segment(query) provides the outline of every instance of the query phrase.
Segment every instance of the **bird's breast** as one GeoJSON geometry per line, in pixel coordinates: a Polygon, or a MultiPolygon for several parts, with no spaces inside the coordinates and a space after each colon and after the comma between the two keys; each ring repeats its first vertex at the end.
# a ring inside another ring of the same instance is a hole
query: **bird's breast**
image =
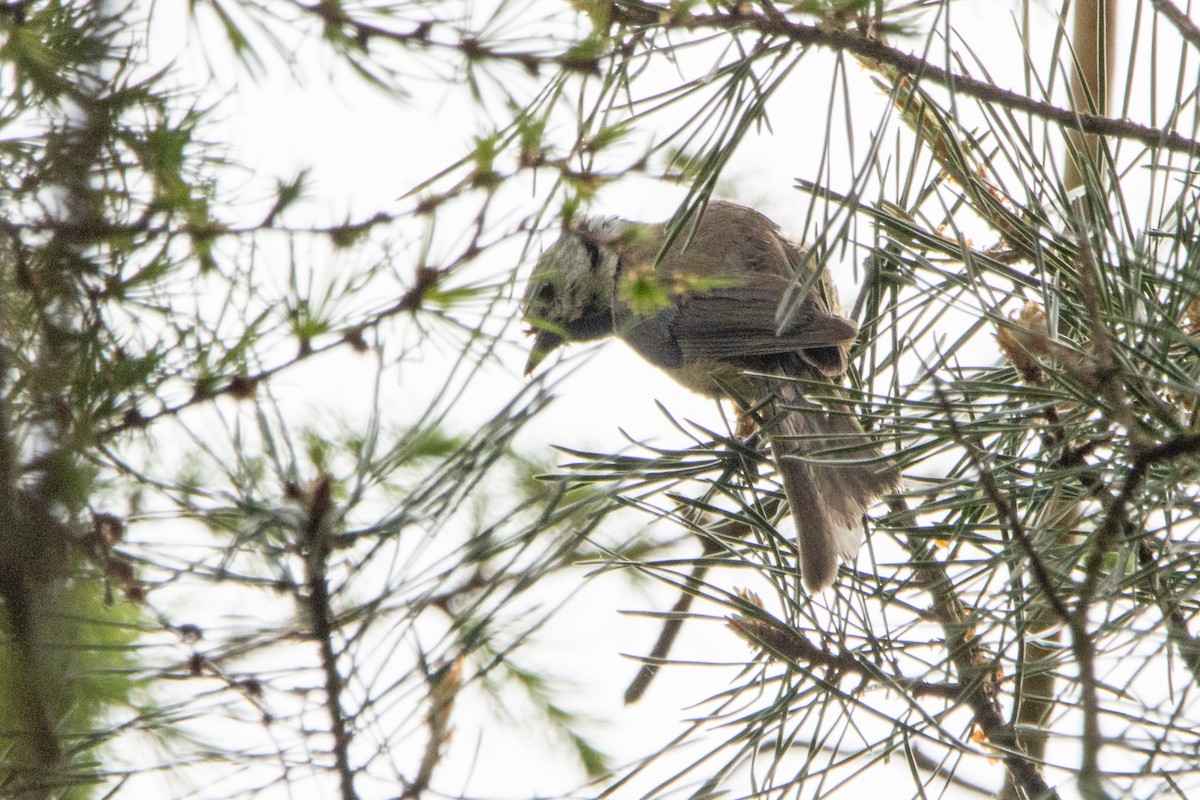
{"type": "Polygon", "coordinates": [[[699,360],[677,367],[663,370],[680,384],[701,395],[717,398],[732,398],[744,403],[756,403],[761,393],[752,380],[746,377],[738,367],[726,361],[710,360],[699,360]]]}

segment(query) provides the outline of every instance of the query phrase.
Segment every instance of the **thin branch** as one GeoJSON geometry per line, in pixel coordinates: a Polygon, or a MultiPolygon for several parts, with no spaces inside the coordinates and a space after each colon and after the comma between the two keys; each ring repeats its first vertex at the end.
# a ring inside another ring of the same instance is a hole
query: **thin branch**
{"type": "Polygon", "coordinates": [[[335,627],[327,578],[328,557],[331,551],[327,526],[332,508],[332,479],[323,474],[312,486],[308,515],[303,533],[308,612],[312,628],[312,635],[319,647],[322,667],[325,677],[325,697],[342,800],[357,800],[354,784],[354,772],[349,759],[350,733],[341,702],[343,683],[337,664],[337,653],[334,648],[333,639],[335,627]]]}
{"type": "MultiPolygon", "coordinates": [[[[767,36],[783,37],[797,44],[823,47],[851,53],[861,58],[885,64],[918,80],[937,83],[959,94],[970,96],[985,102],[1040,118],[1066,128],[1082,132],[1138,141],[1152,147],[1191,154],[1200,152],[1200,142],[1173,131],[1164,131],[1127,120],[1074,111],[1009,90],[1003,89],[989,82],[934,66],[920,57],[901,51],[873,38],[856,33],[794,22],[765,2],[766,14],[751,14],[740,11],[689,16],[675,18],[667,8],[662,7],[663,28],[679,27],[688,29],[707,28],[730,31],[749,30],[767,36]]],[[[636,24],[645,20],[645,15],[627,16],[623,7],[616,7],[615,14],[618,19],[636,24]]]]}
{"type": "MultiPolygon", "coordinates": [[[[704,550],[696,562],[651,651],[625,692],[624,703],[631,704],[641,699],[669,654],[695,597],[703,585],[709,569],[708,558],[724,551],[726,547],[723,542],[747,539],[752,531],[752,524],[740,517],[731,517],[717,522],[711,528],[711,532],[697,524],[694,529],[701,540],[704,550]]],[[[737,470],[734,466],[728,466],[715,483],[715,487],[725,485],[737,470]]],[[[759,437],[755,432],[745,440],[747,450],[758,447],[759,437]]],[[[777,506],[780,501],[774,498],[766,500],[765,505],[777,506]]]]}
{"type": "MultiPolygon", "coordinates": [[[[657,640],[625,692],[624,701],[626,705],[638,702],[643,696],[657,674],[660,667],[669,654],[695,597],[695,593],[703,584],[709,570],[706,558],[702,557],[696,561],[679,597],[671,610],[670,615],[664,622],[657,640]]],[[[709,544],[710,539],[705,539],[705,557],[718,551],[709,544]]]]}
{"type": "Polygon", "coordinates": [[[1151,0],[1151,4],[1157,12],[1167,18],[1170,23],[1175,27],[1181,36],[1195,47],[1200,49],[1200,29],[1192,19],[1188,17],[1186,13],[1177,8],[1170,0],[1151,0]]]}
{"type": "MultiPolygon", "coordinates": [[[[908,544],[914,549],[912,560],[919,563],[916,577],[925,584],[933,599],[930,614],[941,626],[946,638],[946,649],[960,680],[961,689],[959,699],[971,708],[975,724],[991,744],[1003,753],[1008,776],[1029,797],[1055,800],[1060,796],[1046,782],[1038,764],[1019,750],[1017,732],[1005,721],[998,699],[995,679],[981,668],[991,660],[973,633],[974,625],[953,589],[953,585],[943,566],[930,555],[923,539],[911,537],[908,544]]],[[[893,513],[908,520],[908,527],[918,529],[915,518],[899,495],[891,495],[887,501],[893,513]]]]}
{"type": "Polygon", "coordinates": [[[965,692],[963,684],[930,682],[882,672],[880,668],[848,651],[832,652],[816,646],[800,632],[771,617],[765,614],[754,618],[737,616],[730,619],[729,626],[742,637],[764,648],[774,655],[806,671],[816,667],[826,668],[842,674],[852,674],[869,681],[874,681],[888,688],[902,689],[915,698],[932,696],[955,702],[961,701],[965,692]]]}
{"type": "MultiPolygon", "coordinates": [[[[1200,453],[1200,438],[1195,434],[1185,434],[1144,451],[1128,470],[1120,493],[1115,496],[1093,470],[1079,470],[1078,475],[1083,488],[1100,502],[1105,511],[1104,530],[1098,535],[1115,544],[1121,535],[1129,536],[1132,526],[1128,514],[1128,505],[1134,492],[1143,480],[1152,464],[1179,457],[1200,453]]],[[[1200,639],[1191,634],[1187,618],[1180,609],[1178,599],[1165,594],[1157,584],[1159,569],[1155,552],[1147,537],[1142,536],[1137,539],[1138,564],[1146,569],[1142,589],[1156,598],[1169,634],[1196,683],[1200,685],[1200,639]]],[[[1084,467],[1082,449],[1076,449],[1067,453],[1059,465],[1065,468],[1084,467]]],[[[1092,447],[1094,442],[1084,446],[1092,447]]]]}
{"type": "Polygon", "coordinates": [[[1014,504],[1010,503],[1000,488],[992,472],[973,443],[968,440],[954,416],[952,406],[940,385],[936,390],[937,396],[943,408],[953,439],[964,449],[971,464],[979,475],[980,484],[989,500],[995,507],[999,516],[1020,546],[1029,563],[1035,582],[1057,617],[1064,623],[1070,623],[1071,615],[1065,603],[1059,596],[1050,572],[1034,546],[1020,519],[1014,504]]]}

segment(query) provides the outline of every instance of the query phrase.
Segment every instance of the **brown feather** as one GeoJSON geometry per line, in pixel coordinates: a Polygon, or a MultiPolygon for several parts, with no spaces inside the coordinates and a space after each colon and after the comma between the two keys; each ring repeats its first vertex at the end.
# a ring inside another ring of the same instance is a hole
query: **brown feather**
{"type": "Polygon", "coordinates": [[[882,458],[878,448],[868,439],[851,408],[843,406],[826,411],[804,397],[801,385],[793,381],[762,381],[776,398],[778,414],[768,425],[767,432],[797,531],[797,545],[801,575],[808,590],[816,592],[835,582],[839,560],[853,558],[862,543],[862,516],[876,498],[900,486],[900,474],[888,463],[862,463],[866,460],[882,458]]]}

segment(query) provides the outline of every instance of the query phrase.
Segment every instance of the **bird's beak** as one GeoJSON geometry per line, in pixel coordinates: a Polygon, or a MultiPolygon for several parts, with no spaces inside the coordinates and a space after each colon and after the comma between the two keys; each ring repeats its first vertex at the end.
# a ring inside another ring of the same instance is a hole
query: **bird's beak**
{"type": "Polygon", "coordinates": [[[543,360],[563,343],[563,339],[560,334],[544,329],[535,330],[535,340],[526,364],[524,374],[528,377],[543,360]]]}

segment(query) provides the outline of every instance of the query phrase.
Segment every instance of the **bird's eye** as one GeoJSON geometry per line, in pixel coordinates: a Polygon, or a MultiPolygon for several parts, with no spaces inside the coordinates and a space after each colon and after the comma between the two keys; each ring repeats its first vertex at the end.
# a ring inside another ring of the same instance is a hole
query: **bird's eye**
{"type": "Polygon", "coordinates": [[[587,252],[590,262],[590,266],[592,270],[597,270],[601,262],[601,254],[598,245],[594,242],[585,238],[582,242],[587,252]]]}

